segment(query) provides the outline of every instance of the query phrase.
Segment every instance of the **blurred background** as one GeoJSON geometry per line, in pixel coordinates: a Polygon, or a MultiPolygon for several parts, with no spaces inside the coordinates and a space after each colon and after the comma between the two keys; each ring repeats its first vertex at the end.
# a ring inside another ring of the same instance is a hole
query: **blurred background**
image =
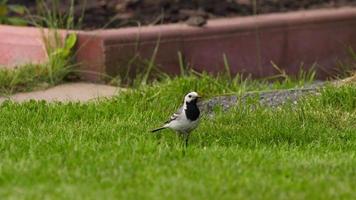
{"type": "Polygon", "coordinates": [[[81,22],[81,28],[85,29],[106,28],[114,28],[127,26],[150,25],[165,23],[186,22],[192,25],[202,25],[206,19],[225,17],[238,16],[255,15],[264,13],[285,12],[295,10],[299,10],[346,6],[352,6],[356,5],[356,0],[261,0],[63,0],[59,1],[47,0],[9,0],[8,4],[17,4],[24,5],[32,15],[38,15],[45,10],[49,10],[57,9],[62,16],[73,7],[76,20],[81,22]]]}

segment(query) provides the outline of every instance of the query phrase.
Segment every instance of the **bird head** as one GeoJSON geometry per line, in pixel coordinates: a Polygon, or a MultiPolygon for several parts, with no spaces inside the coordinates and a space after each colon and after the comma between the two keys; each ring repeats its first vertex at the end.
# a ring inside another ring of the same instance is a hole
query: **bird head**
{"type": "Polygon", "coordinates": [[[195,101],[196,103],[198,99],[201,98],[198,94],[197,92],[191,92],[189,93],[185,96],[184,102],[186,103],[190,103],[195,101]]]}

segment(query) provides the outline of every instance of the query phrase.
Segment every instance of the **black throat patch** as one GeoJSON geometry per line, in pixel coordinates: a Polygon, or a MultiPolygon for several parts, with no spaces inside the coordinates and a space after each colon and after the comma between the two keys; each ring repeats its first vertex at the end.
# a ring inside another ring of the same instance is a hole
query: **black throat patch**
{"type": "Polygon", "coordinates": [[[200,111],[197,105],[197,99],[194,100],[190,102],[186,102],[187,109],[186,107],[185,111],[187,119],[191,120],[189,121],[194,121],[198,119],[200,115],[200,111]]]}

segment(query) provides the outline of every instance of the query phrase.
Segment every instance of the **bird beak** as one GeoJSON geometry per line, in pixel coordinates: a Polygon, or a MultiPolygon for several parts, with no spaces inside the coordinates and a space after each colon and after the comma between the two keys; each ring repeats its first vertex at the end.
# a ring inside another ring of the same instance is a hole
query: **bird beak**
{"type": "Polygon", "coordinates": [[[201,96],[197,96],[198,100],[199,99],[203,98],[201,96]]]}

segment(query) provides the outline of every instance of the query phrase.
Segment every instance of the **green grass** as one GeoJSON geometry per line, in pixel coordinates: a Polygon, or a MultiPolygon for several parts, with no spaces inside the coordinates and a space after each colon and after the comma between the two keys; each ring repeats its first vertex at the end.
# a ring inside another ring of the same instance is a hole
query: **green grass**
{"type": "Polygon", "coordinates": [[[13,69],[0,69],[0,96],[9,95],[17,92],[21,92],[28,91],[38,88],[47,87],[49,83],[48,69],[43,65],[35,65],[29,64],[13,69]]]}
{"type": "Polygon", "coordinates": [[[222,78],[214,79],[204,75],[200,78],[192,77],[176,78],[125,92],[111,100],[90,103],[48,104],[44,102],[31,102],[23,104],[5,102],[0,107],[0,199],[7,199],[355,199],[356,177],[356,98],[356,88],[351,86],[337,88],[327,87],[320,96],[307,98],[296,106],[286,105],[278,109],[259,107],[251,109],[237,107],[227,113],[217,112],[215,119],[203,119],[200,126],[192,135],[189,146],[186,150],[179,139],[169,130],[153,135],[148,131],[159,125],[179,106],[182,95],[191,90],[196,90],[207,97],[225,93],[233,93],[270,88],[283,88],[291,86],[283,83],[269,85],[251,81],[238,81],[230,82],[222,78]]]}
{"type": "MultiPolygon", "coordinates": [[[[70,68],[64,68],[56,64],[37,64],[39,65],[32,64],[28,64],[12,69],[0,68],[0,97],[10,95],[19,92],[26,92],[40,89],[44,89],[57,84],[63,82],[64,78],[70,73],[70,68]]],[[[60,61],[65,62],[62,60],[57,59],[56,62],[60,61]]]]}

